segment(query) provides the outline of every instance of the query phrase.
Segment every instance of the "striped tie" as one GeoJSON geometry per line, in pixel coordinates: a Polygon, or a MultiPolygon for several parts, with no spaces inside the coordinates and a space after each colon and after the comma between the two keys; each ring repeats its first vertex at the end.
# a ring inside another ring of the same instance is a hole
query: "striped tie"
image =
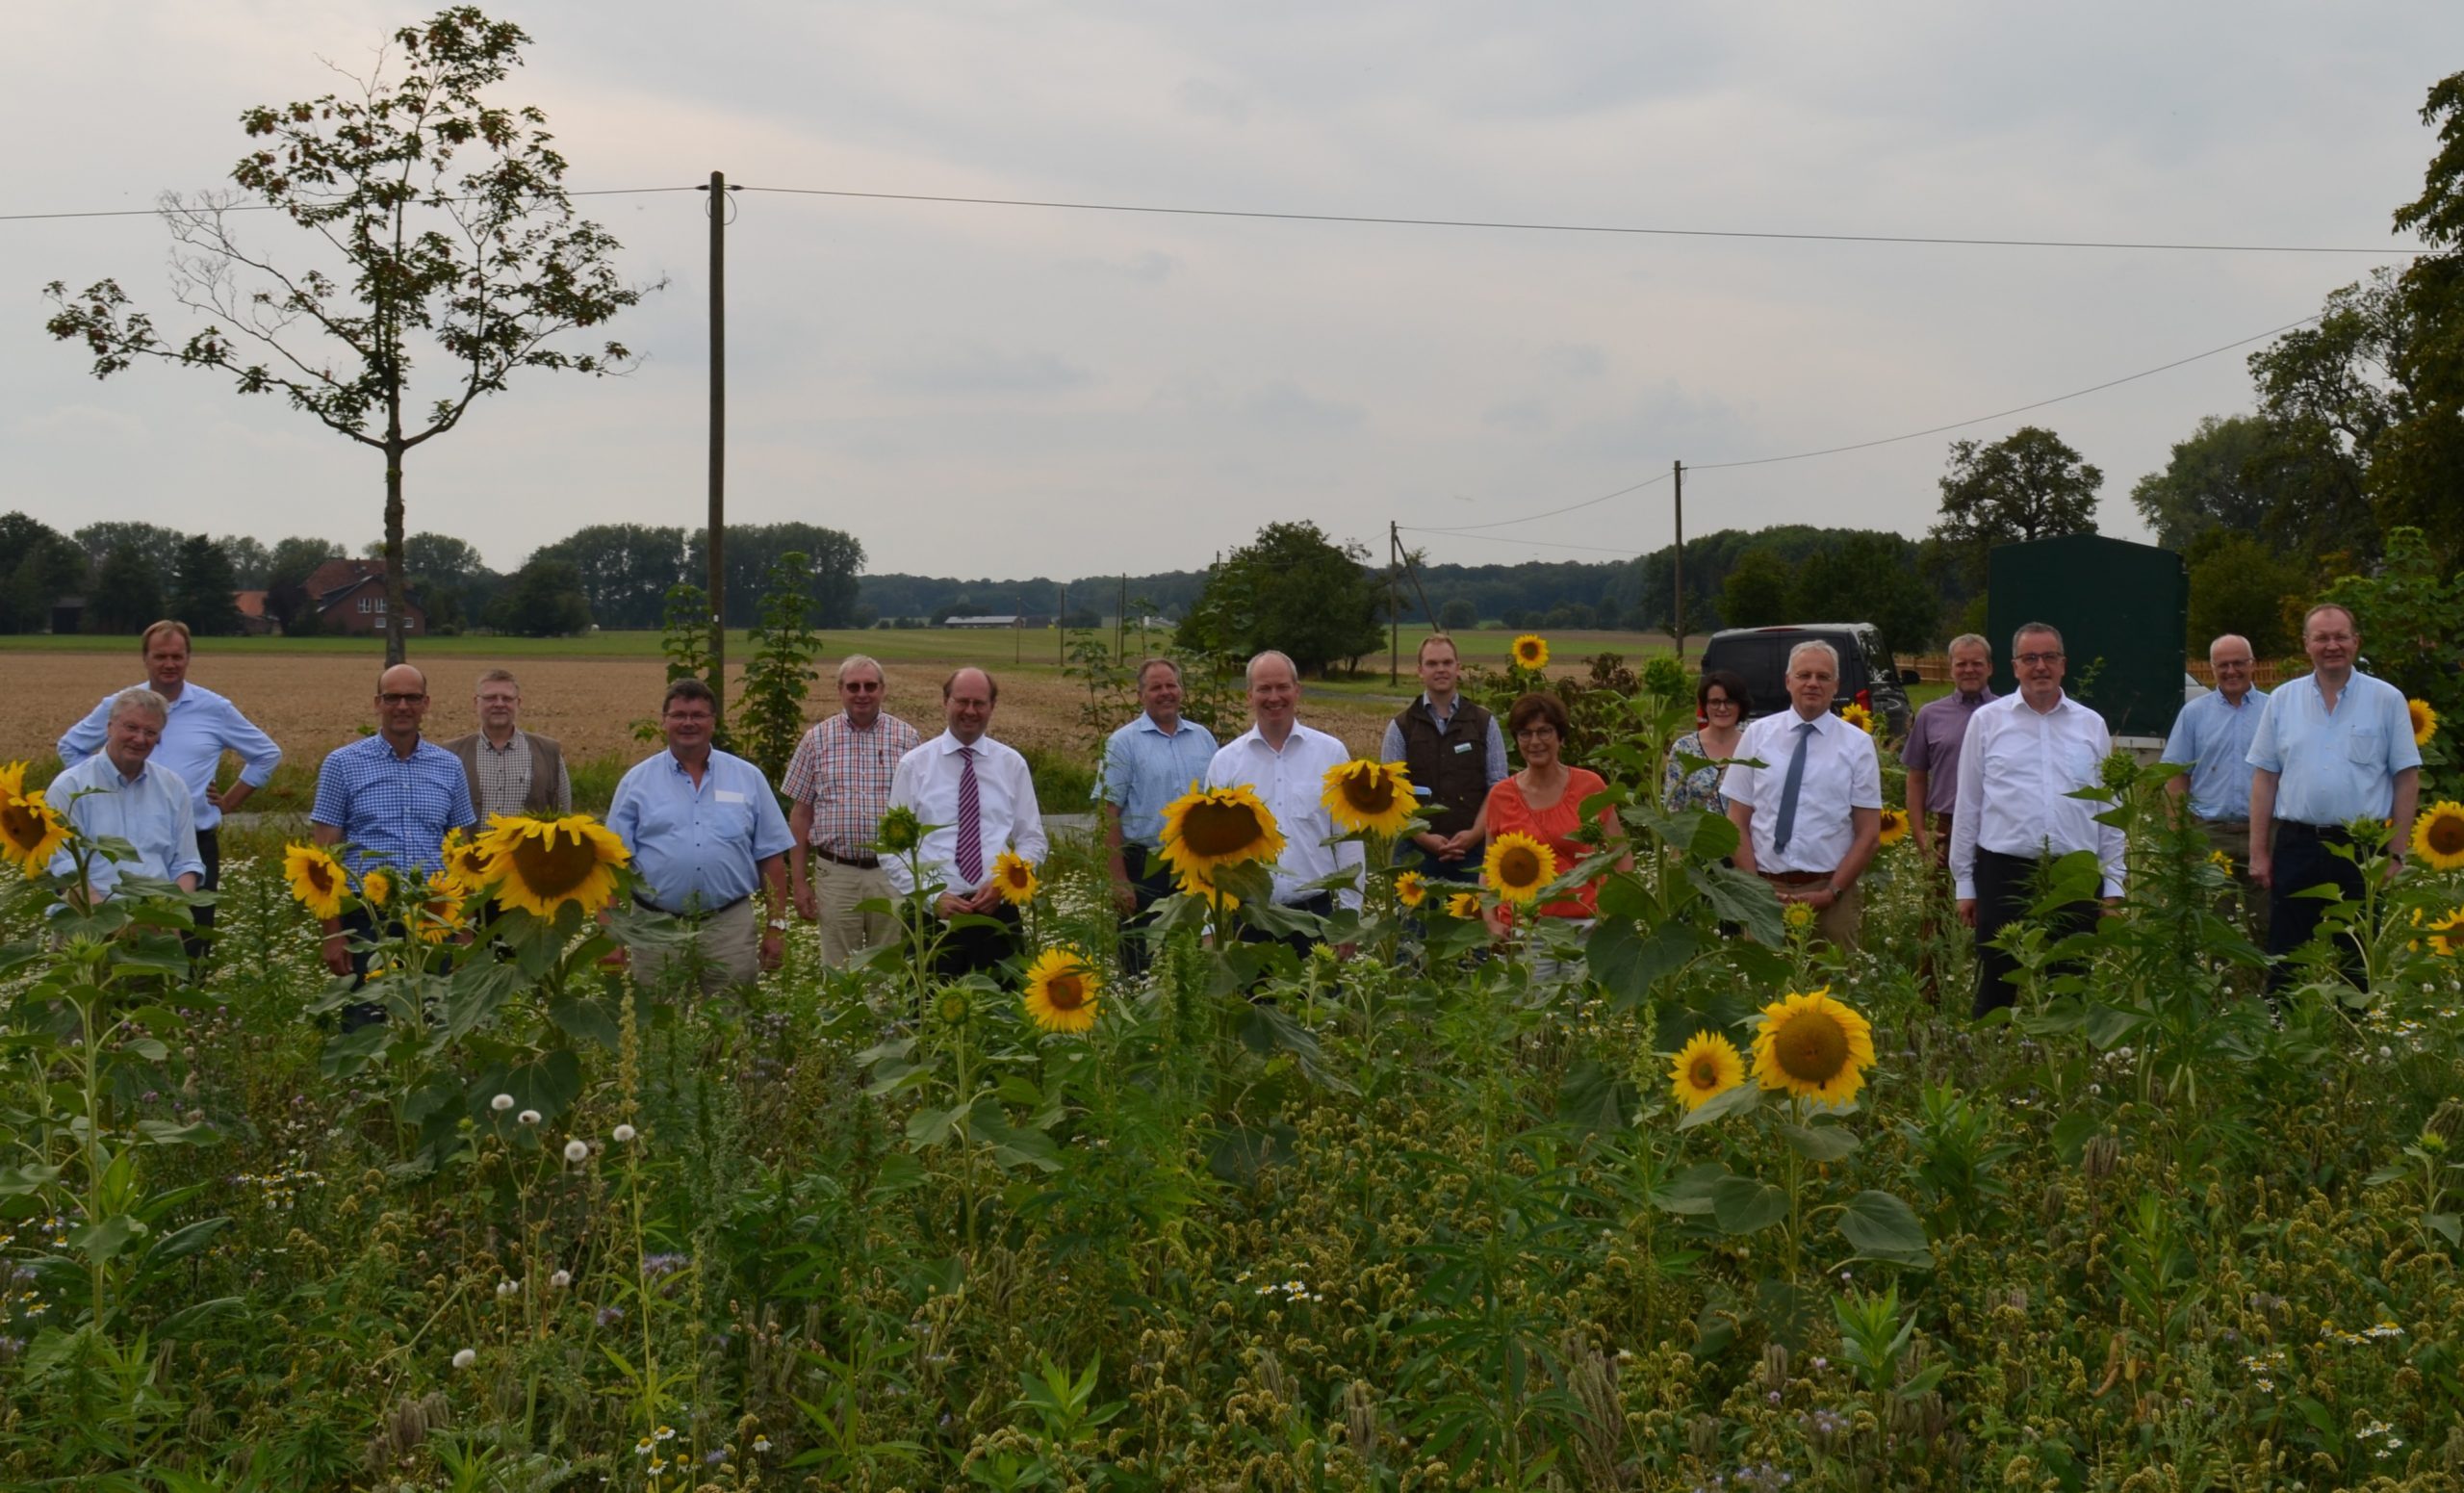
{"type": "Polygon", "coordinates": [[[959,749],[963,760],[960,786],[955,866],[960,880],[969,890],[981,886],[985,873],[982,845],[980,789],[975,761],[975,748],[962,746],[959,749]]]}

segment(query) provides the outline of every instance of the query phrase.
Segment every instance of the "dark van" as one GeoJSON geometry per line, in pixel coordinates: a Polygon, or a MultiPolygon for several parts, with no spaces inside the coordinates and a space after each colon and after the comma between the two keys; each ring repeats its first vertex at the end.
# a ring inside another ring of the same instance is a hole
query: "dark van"
{"type": "Polygon", "coordinates": [[[1750,698],[1749,719],[1787,708],[1786,663],[1790,651],[1802,641],[1823,641],[1837,651],[1840,665],[1834,709],[1857,703],[1873,712],[1884,738],[1904,740],[1912,715],[1905,685],[1917,682],[1916,672],[1896,670],[1878,631],[1869,623],[1802,625],[1723,630],[1711,636],[1702,660],[1703,671],[1731,670],[1745,680],[1750,698]]]}

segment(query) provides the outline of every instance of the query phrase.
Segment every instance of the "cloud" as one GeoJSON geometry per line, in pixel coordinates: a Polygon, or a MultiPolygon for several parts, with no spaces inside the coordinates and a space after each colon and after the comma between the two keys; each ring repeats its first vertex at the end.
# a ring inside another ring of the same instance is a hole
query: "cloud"
{"type": "Polygon", "coordinates": [[[884,362],[874,369],[873,384],[886,392],[910,395],[1013,395],[1044,394],[1083,387],[1093,381],[1091,373],[1050,351],[1005,352],[978,344],[884,362]]]}

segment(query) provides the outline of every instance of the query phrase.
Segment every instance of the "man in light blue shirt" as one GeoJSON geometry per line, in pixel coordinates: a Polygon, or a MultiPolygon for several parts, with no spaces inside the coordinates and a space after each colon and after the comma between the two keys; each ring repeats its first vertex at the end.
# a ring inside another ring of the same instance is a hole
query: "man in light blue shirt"
{"type": "MultiPolygon", "coordinates": [[[[2363,891],[2359,866],[2330,847],[2350,844],[2349,822],[2365,818],[2390,821],[2389,874],[2400,868],[2409,844],[2419,790],[2420,751],[2413,738],[2406,698],[2394,686],[2355,671],[2361,638],[2350,611],[2333,603],[2313,606],[2304,619],[2304,648],[2314,667],[2310,676],[2283,683],[2271,695],[2246,759],[2254,769],[2250,798],[2249,870],[2254,883],[2271,890],[2269,953],[2283,957],[2312,940],[2328,902],[2297,893],[2332,884],[2347,900],[2359,901],[2363,891]]],[[[2270,996],[2294,981],[2295,966],[2280,961],[2271,972],[2270,996]]],[[[2347,971],[2361,978],[2360,949],[2352,944],[2342,952],[2347,971]]]]}
{"type": "Polygon", "coordinates": [[[2246,638],[2228,633],[2213,641],[2208,656],[2217,687],[2182,707],[2159,760],[2191,769],[2167,781],[2166,791],[2176,804],[2186,799],[2194,820],[2205,835],[2213,851],[2226,858],[2236,878],[2246,889],[2251,768],[2246,757],[2258,732],[2268,694],[2253,687],[2254,652],[2246,638]]]}
{"type": "MultiPolygon", "coordinates": [[[[166,704],[167,712],[153,759],[156,767],[168,769],[190,787],[197,846],[203,864],[201,889],[215,891],[219,886],[218,826],[223,813],[235,811],[273,776],[283,751],[222,695],[187,680],[192,649],[189,627],[177,621],[158,621],[143,631],[140,645],[149,686],[166,704]],[[241,775],[227,789],[215,787],[224,751],[235,752],[242,759],[241,775]]],[[[103,750],[113,696],[108,696],[57,742],[63,764],[73,767],[103,750]]],[[[214,907],[209,904],[194,909],[198,934],[188,940],[192,960],[203,953],[202,933],[213,926],[214,907]]]]}
{"type": "MultiPolygon", "coordinates": [[[[114,861],[98,852],[90,852],[83,888],[69,887],[64,893],[72,904],[93,905],[110,897],[124,876],[135,875],[177,884],[185,892],[197,889],[205,870],[196,844],[190,788],[175,773],[149,759],[157,752],[168,712],[167,704],[151,689],[139,685],[122,691],[108,700],[102,752],[84,759],[56,777],[45,794],[73,829],[91,842],[116,837],[136,851],[135,861],[114,861]]],[[[53,874],[68,878],[76,873],[76,858],[64,846],[49,864],[53,874]]]]}
{"type": "Polygon", "coordinates": [[[1180,667],[1168,658],[1149,658],[1140,667],[1138,688],[1143,713],[1110,735],[1094,794],[1100,805],[1116,908],[1123,920],[1120,950],[1125,970],[1133,976],[1144,972],[1152,950],[1142,932],[1128,926],[1132,917],[1142,919],[1155,901],[1174,891],[1173,872],[1160,855],[1162,811],[1202,780],[1219,744],[1206,726],[1180,718],[1183,691],[1180,667]]]}
{"type": "MultiPolygon", "coordinates": [[[[754,763],[712,748],[717,701],[706,683],[688,678],[670,682],[660,715],[667,750],[633,766],[618,784],[605,824],[627,846],[642,884],[635,896],[643,906],[695,920],[700,989],[713,994],[731,985],[749,985],[779,965],[783,949],[787,895],[785,856],[794,839],[765,775],[754,763]],[[754,893],[762,892],[763,914],[757,934],[754,893]]],[[[636,982],[654,987],[675,955],[648,947],[630,951],[636,982]]]]}

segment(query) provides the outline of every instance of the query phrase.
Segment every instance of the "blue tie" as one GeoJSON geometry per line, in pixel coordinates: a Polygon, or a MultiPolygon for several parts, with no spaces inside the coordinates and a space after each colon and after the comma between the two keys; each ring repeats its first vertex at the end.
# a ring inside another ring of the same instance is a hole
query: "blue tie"
{"type": "Polygon", "coordinates": [[[1791,839],[1805,767],[1809,741],[1815,729],[1814,722],[1802,722],[1796,727],[1797,738],[1785,776],[1775,827],[1774,849],[1784,853],[1791,839]]]}

